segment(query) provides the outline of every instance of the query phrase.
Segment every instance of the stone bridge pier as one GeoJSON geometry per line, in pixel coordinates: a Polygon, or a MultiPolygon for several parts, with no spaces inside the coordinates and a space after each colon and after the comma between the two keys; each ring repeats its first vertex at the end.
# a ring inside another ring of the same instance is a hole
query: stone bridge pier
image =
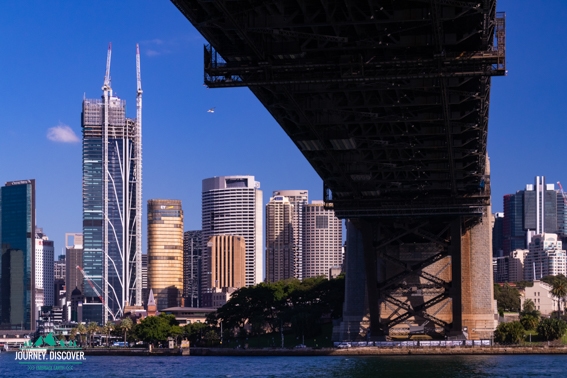
{"type": "Polygon", "coordinates": [[[438,337],[478,339],[491,337],[496,324],[493,298],[491,209],[488,205],[480,216],[463,215],[384,218],[379,219],[363,218],[347,220],[347,248],[345,260],[346,287],[342,321],[333,328],[334,341],[357,340],[384,340],[390,337],[408,337],[422,334],[438,337]]]}

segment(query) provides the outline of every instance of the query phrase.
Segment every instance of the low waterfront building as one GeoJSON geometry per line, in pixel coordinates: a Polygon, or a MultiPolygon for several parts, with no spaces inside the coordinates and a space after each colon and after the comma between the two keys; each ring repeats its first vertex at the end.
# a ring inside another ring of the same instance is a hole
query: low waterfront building
{"type": "Polygon", "coordinates": [[[204,308],[182,307],[170,307],[172,308],[167,308],[160,312],[167,314],[171,314],[175,316],[176,321],[178,321],[180,326],[182,326],[193,323],[205,323],[207,316],[211,313],[215,312],[217,308],[204,308]]]}
{"type": "Polygon", "coordinates": [[[534,281],[533,287],[526,287],[522,296],[521,297],[521,307],[523,310],[525,301],[529,299],[533,301],[536,310],[540,311],[541,315],[545,316],[549,315],[554,311],[558,310],[558,302],[556,298],[551,294],[552,286],[544,282],[540,281],[534,281]]]}

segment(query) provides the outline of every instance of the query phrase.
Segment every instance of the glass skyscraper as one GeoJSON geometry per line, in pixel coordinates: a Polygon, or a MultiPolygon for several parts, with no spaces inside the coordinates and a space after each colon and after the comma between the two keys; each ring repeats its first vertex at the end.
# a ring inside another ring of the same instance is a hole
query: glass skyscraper
{"type": "Polygon", "coordinates": [[[0,190],[0,238],[1,244],[0,267],[0,329],[16,329],[35,330],[36,325],[35,298],[35,179],[7,182],[0,190]]]}
{"type": "Polygon", "coordinates": [[[141,192],[141,86],[138,87],[137,119],[126,119],[126,102],[113,94],[109,78],[110,48],[102,99],[84,99],[82,109],[83,155],[83,267],[85,280],[84,287],[83,319],[88,322],[104,323],[109,320],[121,316],[125,305],[141,305],[141,217],[142,213],[141,192]]]}

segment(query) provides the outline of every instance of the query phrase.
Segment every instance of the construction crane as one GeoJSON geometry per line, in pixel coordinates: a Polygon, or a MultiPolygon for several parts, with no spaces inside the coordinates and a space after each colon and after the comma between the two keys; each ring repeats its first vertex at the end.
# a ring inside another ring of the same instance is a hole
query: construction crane
{"type": "Polygon", "coordinates": [[[104,83],[102,89],[103,91],[107,91],[111,89],[110,78],[110,74],[111,54],[111,43],[109,43],[107,55],[106,69],[105,74],[104,83]]]}
{"type": "MultiPolygon", "coordinates": [[[[137,164],[136,171],[136,209],[142,209],[142,125],[142,86],[141,79],[140,56],[139,44],[136,44],[136,66],[137,84],[136,107],[136,124],[137,122],[136,135],[137,142],[136,149],[136,160],[137,164]]],[[[142,232],[141,215],[136,222],[136,243],[135,247],[137,252],[142,250],[142,240],[141,236],[142,232]]],[[[139,305],[141,304],[141,288],[142,284],[141,279],[141,274],[136,274],[135,293],[134,298],[134,304],[139,305]]],[[[137,272],[141,272],[141,255],[138,255],[135,260],[135,268],[137,272]]],[[[131,279],[131,274],[128,270],[127,284],[130,285],[131,279]]]]}
{"type": "Polygon", "coordinates": [[[87,281],[95,293],[99,298],[101,302],[105,308],[111,315],[113,318],[113,320],[117,320],[115,316],[110,309],[99,292],[90,278],[84,271],[81,267],[77,265],[76,268],[81,272],[83,276],[87,281]]]}
{"type": "Polygon", "coordinates": [[[561,183],[558,181],[557,183],[560,189],[561,194],[565,205],[567,209],[567,197],[563,190],[561,183]]]}

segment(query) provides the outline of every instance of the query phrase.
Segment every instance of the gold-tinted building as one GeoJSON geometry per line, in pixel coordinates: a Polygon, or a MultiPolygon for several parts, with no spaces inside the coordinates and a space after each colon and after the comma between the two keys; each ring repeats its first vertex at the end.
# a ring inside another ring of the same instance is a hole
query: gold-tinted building
{"type": "Polygon", "coordinates": [[[153,291],[158,311],[171,307],[177,307],[182,305],[181,301],[183,290],[183,212],[180,200],[154,199],[148,201],[148,266],[147,270],[148,280],[148,288],[153,291]]]}
{"type": "Polygon", "coordinates": [[[209,238],[207,245],[208,262],[206,274],[204,279],[206,286],[206,292],[211,292],[215,289],[230,288],[239,288],[245,286],[246,272],[246,247],[245,238],[241,236],[231,235],[216,235],[209,238]]]}

